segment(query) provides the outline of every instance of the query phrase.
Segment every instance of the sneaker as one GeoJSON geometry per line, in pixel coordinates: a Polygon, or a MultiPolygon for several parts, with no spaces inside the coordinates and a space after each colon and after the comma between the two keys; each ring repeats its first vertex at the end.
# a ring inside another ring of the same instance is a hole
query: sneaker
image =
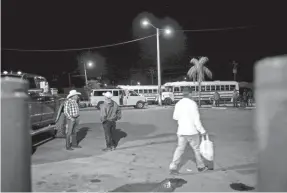
{"type": "Polygon", "coordinates": [[[110,150],[116,150],[116,147],[114,146],[110,148],[112,149],[110,150]]]}
{"type": "Polygon", "coordinates": [[[204,166],[206,167],[198,168],[199,173],[200,172],[204,172],[208,170],[208,167],[204,166]]]}
{"type": "Polygon", "coordinates": [[[176,170],[170,170],[170,174],[173,175],[179,175],[180,173],[176,170]]]}
{"type": "Polygon", "coordinates": [[[105,148],[103,149],[102,150],[102,151],[107,152],[108,151],[112,151],[112,148],[105,148]]]}
{"type": "Polygon", "coordinates": [[[66,147],[66,150],[70,151],[75,150],[70,147],[66,147]]]}

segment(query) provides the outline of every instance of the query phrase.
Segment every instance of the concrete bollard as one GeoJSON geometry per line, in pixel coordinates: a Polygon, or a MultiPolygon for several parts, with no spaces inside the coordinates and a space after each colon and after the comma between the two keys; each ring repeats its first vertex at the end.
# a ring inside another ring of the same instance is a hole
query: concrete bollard
{"type": "Polygon", "coordinates": [[[256,94],[255,94],[257,105],[255,120],[255,130],[257,131],[259,155],[259,161],[257,191],[278,192],[287,192],[287,56],[280,57],[268,58],[258,62],[255,67],[255,82],[256,94]]]}
{"type": "Polygon", "coordinates": [[[1,131],[2,129],[1,138],[1,160],[1,192],[31,192],[31,147],[30,124],[30,120],[28,106],[27,83],[19,79],[9,78],[1,78],[1,131]]]}

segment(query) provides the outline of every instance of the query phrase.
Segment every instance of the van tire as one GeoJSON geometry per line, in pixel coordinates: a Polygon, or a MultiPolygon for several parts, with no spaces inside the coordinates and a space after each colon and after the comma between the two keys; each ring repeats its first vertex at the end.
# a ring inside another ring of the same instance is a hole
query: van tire
{"type": "Polygon", "coordinates": [[[171,105],[172,103],[172,99],[168,97],[169,98],[165,98],[164,100],[164,104],[167,105],[171,105]]]}
{"type": "Polygon", "coordinates": [[[100,101],[100,103],[99,101],[96,107],[99,111],[100,110],[100,106],[104,103],[104,101],[100,101]]]}
{"type": "Polygon", "coordinates": [[[139,109],[143,109],[144,107],[144,102],[140,101],[138,101],[136,105],[136,108],[139,109]]]}

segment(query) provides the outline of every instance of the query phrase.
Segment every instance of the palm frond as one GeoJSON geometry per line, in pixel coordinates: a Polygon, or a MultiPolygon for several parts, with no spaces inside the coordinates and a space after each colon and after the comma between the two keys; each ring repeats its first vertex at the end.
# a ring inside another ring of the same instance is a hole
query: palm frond
{"type": "Polygon", "coordinates": [[[210,68],[209,70],[205,65],[203,68],[204,75],[205,73],[209,79],[210,78],[211,80],[212,76],[213,76],[211,70],[210,72],[210,68]]]}
{"type": "Polygon", "coordinates": [[[196,65],[197,65],[199,61],[195,58],[192,58],[190,61],[191,64],[196,65]]]}
{"type": "Polygon", "coordinates": [[[187,76],[190,78],[194,78],[195,77],[197,73],[197,69],[196,66],[192,66],[187,73],[187,76]]]}
{"type": "Polygon", "coordinates": [[[199,60],[199,62],[202,66],[207,62],[210,60],[206,57],[201,57],[199,60]]]}

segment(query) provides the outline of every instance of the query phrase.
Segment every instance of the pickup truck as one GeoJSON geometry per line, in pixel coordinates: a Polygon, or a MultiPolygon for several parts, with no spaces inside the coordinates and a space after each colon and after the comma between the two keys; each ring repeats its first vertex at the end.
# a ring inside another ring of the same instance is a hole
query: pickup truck
{"type": "Polygon", "coordinates": [[[9,73],[1,73],[1,79],[18,78],[25,80],[29,83],[28,95],[30,96],[28,103],[30,118],[30,126],[31,124],[30,132],[33,142],[32,144],[34,147],[49,140],[58,136],[63,138],[64,134],[66,124],[65,123],[65,117],[63,111],[63,103],[65,99],[56,95],[52,95],[51,91],[50,91],[48,82],[44,77],[32,74],[24,73],[12,73],[14,72],[9,73]],[[45,133],[49,133],[50,138],[46,138],[35,143],[33,139],[40,135],[45,133]]]}

